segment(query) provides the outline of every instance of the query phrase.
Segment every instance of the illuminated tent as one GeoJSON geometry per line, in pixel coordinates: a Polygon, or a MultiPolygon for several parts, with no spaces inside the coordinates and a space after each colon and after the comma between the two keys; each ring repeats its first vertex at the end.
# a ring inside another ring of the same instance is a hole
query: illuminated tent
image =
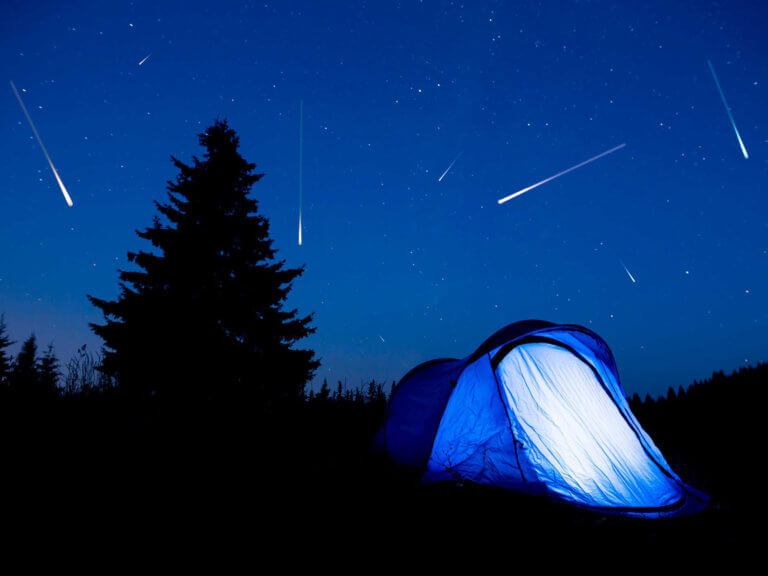
{"type": "Polygon", "coordinates": [[[511,324],[493,335],[466,359],[436,359],[411,369],[393,391],[379,440],[394,462],[418,474],[422,482],[447,481],[482,483],[549,497],[589,509],[633,516],[676,516],[705,508],[708,497],[681,482],[629,409],[610,348],[598,335],[583,327],[532,320],[511,324]]]}

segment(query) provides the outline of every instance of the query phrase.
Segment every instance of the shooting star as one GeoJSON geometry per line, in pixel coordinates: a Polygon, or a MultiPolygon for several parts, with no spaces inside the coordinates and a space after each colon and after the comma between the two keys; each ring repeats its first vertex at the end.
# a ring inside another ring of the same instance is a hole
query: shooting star
{"type": "Polygon", "coordinates": [[[449,165],[439,178],[437,182],[441,182],[442,180],[451,169],[452,167],[459,158],[463,153],[463,151],[456,156],[456,157],[449,165]]]}
{"type": "Polygon", "coordinates": [[[145,63],[148,60],[151,55],[151,53],[150,53],[138,63],[138,66],[142,66],[144,62],[145,63]]]}
{"type": "Polygon", "coordinates": [[[52,161],[45,147],[33,122],[13,82],[11,80],[10,84],[26,118],[36,138],[53,173],[68,206],[72,207],[73,203],[69,194],[52,162],[52,161]]]}
{"type": "Polygon", "coordinates": [[[612,153],[626,146],[627,144],[623,143],[584,161],[561,172],[547,178],[539,182],[503,198],[498,200],[498,204],[502,204],[535,188],[559,177],[588,164],[602,157],[612,153]]]}
{"type": "Polygon", "coordinates": [[[298,245],[302,246],[302,194],[303,176],[302,172],[303,162],[303,100],[300,100],[300,104],[299,149],[299,215],[298,238],[298,245]]]}
{"type": "Polygon", "coordinates": [[[630,272],[627,267],[622,261],[621,263],[626,273],[634,285],[635,282],[636,284],[636,280],[635,279],[630,272]]]}
{"type": "Polygon", "coordinates": [[[385,343],[386,342],[384,338],[380,335],[378,335],[379,339],[383,342],[381,343],[385,343]]]}
{"type": "Polygon", "coordinates": [[[730,121],[738,141],[743,155],[745,159],[749,159],[748,153],[743,142],[732,115],[731,110],[726,100],[713,66],[708,59],[707,62],[727,113],[730,121]]]}

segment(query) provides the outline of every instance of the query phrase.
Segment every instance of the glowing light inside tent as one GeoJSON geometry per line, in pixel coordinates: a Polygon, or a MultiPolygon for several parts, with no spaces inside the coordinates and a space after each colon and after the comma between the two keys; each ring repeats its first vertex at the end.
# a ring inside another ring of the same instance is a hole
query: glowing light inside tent
{"type": "Polygon", "coordinates": [[[517,423],[525,457],[539,482],[543,483],[548,490],[572,502],[595,507],[660,507],[676,503],[682,497],[682,490],[648,455],[637,437],[588,365],[564,348],[546,343],[531,343],[514,348],[499,364],[497,371],[507,405],[512,412],[517,423]]]}

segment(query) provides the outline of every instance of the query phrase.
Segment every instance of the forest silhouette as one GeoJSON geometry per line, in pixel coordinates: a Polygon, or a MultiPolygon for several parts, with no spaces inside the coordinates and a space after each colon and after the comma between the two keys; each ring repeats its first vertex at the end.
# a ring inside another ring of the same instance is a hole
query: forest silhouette
{"type": "Polygon", "coordinates": [[[764,432],[757,429],[764,402],[768,365],[760,364],[674,389],[661,398],[632,396],[630,407],[672,466],[686,482],[712,495],[712,505],[702,514],[671,520],[651,521],[601,516],[534,497],[473,484],[416,486],[370,447],[384,416],[390,384],[372,381],[359,389],[324,383],[318,391],[307,388],[321,361],[300,342],[315,330],[311,315],[284,307],[293,283],[299,280],[304,268],[288,268],[273,246],[267,221],[250,190],[263,177],[238,152],[238,137],[225,121],[217,121],[199,137],[205,154],[188,165],[173,158],[180,175],[168,185],[167,201],[155,203],[158,213],[151,226],[136,233],[149,247],[128,254],[132,268],[119,272],[120,292],[114,301],[88,296],[105,320],[91,326],[105,346],[99,352],[82,348],[62,366],[51,343],[41,353],[34,334],[25,339],[16,355],[10,354],[14,341],[0,315],[0,444],[5,492],[40,502],[75,500],[83,513],[101,508],[155,510],[161,504],[184,509],[192,503],[197,514],[255,511],[261,516],[300,517],[310,523],[356,523],[367,526],[398,526],[401,531],[433,538],[471,530],[471,538],[493,538],[489,528],[503,518],[515,518],[504,534],[519,543],[542,544],[543,539],[561,538],[577,545],[596,541],[621,545],[641,541],[672,550],[682,545],[736,546],[745,542],[754,513],[745,464],[753,465],[764,432]]]}

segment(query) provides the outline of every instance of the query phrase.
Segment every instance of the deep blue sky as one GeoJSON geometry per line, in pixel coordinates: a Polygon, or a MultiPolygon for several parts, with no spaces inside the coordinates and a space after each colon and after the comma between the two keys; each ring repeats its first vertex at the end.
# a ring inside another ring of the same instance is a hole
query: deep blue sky
{"type": "Polygon", "coordinates": [[[168,156],[187,160],[199,152],[196,135],[220,115],[240,133],[242,154],[267,174],[254,188],[281,255],[290,265],[307,264],[306,275],[296,283],[290,302],[304,312],[315,311],[317,332],[308,342],[324,361],[318,375],[356,385],[363,379],[396,380],[416,363],[435,357],[464,356],[504,324],[529,317],[589,326],[613,347],[627,392],[652,392],[768,358],[768,69],[767,4],[760,2],[656,2],[257,2],[3,2],[0,31],[3,78],[0,101],[0,309],[17,341],[33,330],[44,344],[52,340],[65,361],[80,344],[99,347],[87,324],[101,318],[84,296],[114,297],[126,251],[144,247],[133,231],[149,224],[167,181],[176,175],[168,156]],[[76,205],[68,209],[7,81],[14,80],[76,205]],[[627,147],[500,206],[496,200],[623,142],[627,147]],[[297,246],[299,100],[304,100],[304,247],[297,246]],[[707,66],[711,59],[751,157],[744,160],[707,66]],[[461,151],[462,155],[441,183],[436,179],[461,151]],[[633,285],[621,265],[623,261],[637,280],[633,285]]]}

